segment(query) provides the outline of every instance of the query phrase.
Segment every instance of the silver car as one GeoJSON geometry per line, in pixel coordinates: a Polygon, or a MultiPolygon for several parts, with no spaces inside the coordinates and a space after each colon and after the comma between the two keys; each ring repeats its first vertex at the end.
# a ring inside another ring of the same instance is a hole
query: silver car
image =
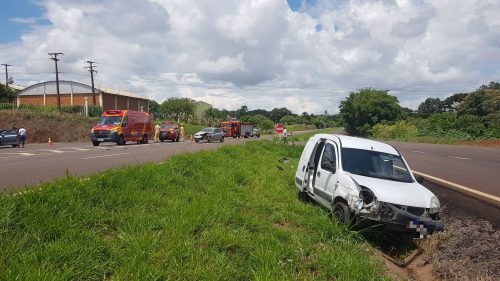
{"type": "Polygon", "coordinates": [[[14,147],[18,146],[17,132],[16,130],[12,130],[0,129],[0,146],[3,145],[11,145],[14,147]]]}
{"type": "Polygon", "coordinates": [[[203,129],[195,134],[194,137],[195,142],[198,142],[202,140],[206,140],[207,142],[218,141],[223,142],[224,140],[224,134],[222,130],[219,128],[209,127],[203,129]]]}

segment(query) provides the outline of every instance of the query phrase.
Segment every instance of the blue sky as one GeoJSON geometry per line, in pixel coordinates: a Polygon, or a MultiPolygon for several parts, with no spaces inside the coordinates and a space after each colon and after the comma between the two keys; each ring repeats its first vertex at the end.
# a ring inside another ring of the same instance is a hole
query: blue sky
{"type": "Polygon", "coordinates": [[[36,5],[34,0],[3,0],[0,4],[1,9],[0,10],[0,42],[4,43],[6,42],[18,40],[22,33],[30,30],[30,24],[24,23],[16,22],[15,18],[30,19],[36,20],[37,23],[47,23],[46,21],[41,19],[45,11],[43,7],[36,5]]]}

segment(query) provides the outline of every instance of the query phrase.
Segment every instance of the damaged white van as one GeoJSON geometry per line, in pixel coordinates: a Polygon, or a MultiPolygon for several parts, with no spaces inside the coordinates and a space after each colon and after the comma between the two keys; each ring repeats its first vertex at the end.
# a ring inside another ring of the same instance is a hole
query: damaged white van
{"type": "Polygon", "coordinates": [[[308,196],[330,210],[338,220],[344,223],[349,223],[355,220],[362,220],[376,222],[394,230],[407,230],[416,231],[422,238],[434,232],[442,230],[443,223],[439,216],[440,206],[438,198],[430,191],[420,184],[424,179],[420,177],[414,177],[402,155],[392,146],[381,142],[365,139],[340,135],[318,134],[309,139],[304,149],[300,159],[295,178],[296,187],[301,191],[303,195],[308,196]]]}

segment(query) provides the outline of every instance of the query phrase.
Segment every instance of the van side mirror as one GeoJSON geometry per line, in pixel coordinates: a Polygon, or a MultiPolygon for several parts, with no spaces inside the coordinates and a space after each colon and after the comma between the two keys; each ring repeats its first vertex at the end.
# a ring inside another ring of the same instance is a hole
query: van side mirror
{"type": "Polygon", "coordinates": [[[416,176],[415,178],[418,183],[422,184],[424,181],[424,177],[420,176],[416,176]]]}

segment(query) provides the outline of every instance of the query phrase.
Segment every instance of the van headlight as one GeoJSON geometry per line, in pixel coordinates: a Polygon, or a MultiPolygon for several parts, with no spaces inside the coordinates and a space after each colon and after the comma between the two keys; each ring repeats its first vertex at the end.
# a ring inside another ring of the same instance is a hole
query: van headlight
{"type": "Polygon", "coordinates": [[[430,207],[429,212],[430,214],[434,214],[438,213],[440,208],[440,204],[438,198],[435,196],[434,195],[431,199],[430,207]]]}

